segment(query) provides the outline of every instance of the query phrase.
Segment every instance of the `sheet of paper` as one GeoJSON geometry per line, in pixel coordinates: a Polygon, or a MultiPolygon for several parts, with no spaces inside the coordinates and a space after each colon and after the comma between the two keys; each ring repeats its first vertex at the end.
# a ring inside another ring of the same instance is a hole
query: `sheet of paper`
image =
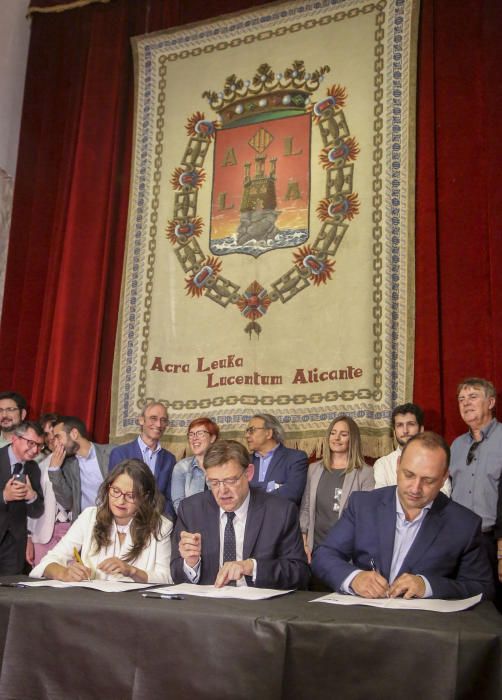
{"type": "Polygon", "coordinates": [[[407,610],[414,609],[426,611],[441,612],[456,612],[468,609],[480,602],[482,596],[479,595],[464,599],[456,600],[428,599],[414,599],[406,600],[402,598],[368,599],[344,594],[334,593],[329,594],[315,599],[309,602],[316,602],[343,605],[361,605],[370,606],[387,609],[394,609],[407,610]]]}
{"type": "Polygon", "coordinates": [[[155,592],[167,594],[192,595],[201,597],[229,599],[230,598],[255,601],[284,595],[293,591],[291,590],[281,590],[260,588],[243,586],[225,586],[221,588],[216,588],[211,585],[199,585],[186,583],[170,586],[163,586],[152,589],[148,592],[155,592]]]}
{"type": "Polygon", "coordinates": [[[40,580],[38,581],[21,582],[20,587],[43,587],[66,588],[88,588],[110,593],[131,591],[132,590],[139,590],[148,588],[153,584],[143,584],[139,583],[110,580],[97,580],[77,582],[66,582],[55,580],[40,580]]]}

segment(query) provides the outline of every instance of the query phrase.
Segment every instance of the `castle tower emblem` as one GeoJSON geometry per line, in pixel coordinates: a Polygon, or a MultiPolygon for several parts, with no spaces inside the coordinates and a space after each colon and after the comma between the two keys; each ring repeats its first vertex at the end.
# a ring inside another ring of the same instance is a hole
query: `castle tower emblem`
{"type": "Polygon", "coordinates": [[[311,131],[310,96],[318,87],[327,68],[308,74],[299,60],[283,73],[275,73],[266,63],[260,66],[252,81],[243,81],[234,76],[229,76],[221,93],[208,92],[204,93],[220,120],[215,136],[210,234],[210,248],[212,253],[220,256],[236,253],[258,256],[278,248],[297,247],[307,241],[309,236],[310,176],[310,143],[311,131]]]}

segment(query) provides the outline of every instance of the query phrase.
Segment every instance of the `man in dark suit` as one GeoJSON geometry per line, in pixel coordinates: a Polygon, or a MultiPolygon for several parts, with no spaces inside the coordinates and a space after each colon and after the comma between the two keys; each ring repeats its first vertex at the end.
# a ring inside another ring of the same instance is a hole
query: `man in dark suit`
{"type": "Polygon", "coordinates": [[[177,583],[188,582],[221,586],[228,584],[283,589],[306,588],[309,577],[309,571],[300,533],[297,507],[286,499],[278,498],[249,487],[254,469],[246,449],[239,442],[220,440],[210,447],[204,459],[207,483],[210,489],[187,498],[180,503],[174,536],[171,568],[173,579],[177,583]]]}
{"type": "Polygon", "coordinates": [[[43,431],[37,423],[26,421],[17,425],[10,444],[0,449],[0,487],[2,491],[0,502],[0,575],[22,574],[24,565],[27,534],[27,516],[38,519],[44,512],[44,503],[40,481],[40,469],[34,459],[39,453],[44,444],[43,431]]]}
{"type": "Polygon", "coordinates": [[[270,414],[256,414],[251,419],[245,431],[248,448],[253,454],[254,473],[251,484],[273,494],[280,495],[300,505],[306,483],[308,467],[308,458],[305,452],[284,446],[285,434],[283,429],[277,418],[270,414]]]}
{"type": "Polygon", "coordinates": [[[487,598],[493,597],[493,581],[487,556],[481,544],[481,519],[471,511],[449,500],[440,490],[448,476],[449,448],[444,439],[430,431],[414,436],[404,447],[398,466],[397,487],[389,486],[370,492],[358,492],[353,494],[343,515],[314,553],[312,564],[313,573],[334,590],[369,598],[402,597],[464,598],[482,593],[487,598]]]}
{"type": "Polygon", "coordinates": [[[173,469],[176,462],[175,456],[169,451],[160,446],[160,441],[169,423],[167,409],[163,404],[156,402],[150,402],[145,405],[138,419],[140,427],[140,435],[133,441],[113,448],[110,456],[109,465],[110,472],[119,462],[125,459],[135,458],[141,460],[147,464],[154,474],[158,489],[163,495],[165,500],[164,509],[164,514],[173,520],[176,516],[171,497],[171,481],[173,469]]]}

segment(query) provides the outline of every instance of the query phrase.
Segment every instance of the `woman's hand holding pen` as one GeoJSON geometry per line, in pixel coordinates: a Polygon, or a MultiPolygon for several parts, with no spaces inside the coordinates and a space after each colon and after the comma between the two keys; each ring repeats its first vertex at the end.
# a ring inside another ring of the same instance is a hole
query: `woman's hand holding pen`
{"type": "Polygon", "coordinates": [[[78,562],[73,562],[64,568],[61,574],[60,580],[68,582],[75,582],[87,580],[90,580],[91,573],[91,569],[78,562]]]}

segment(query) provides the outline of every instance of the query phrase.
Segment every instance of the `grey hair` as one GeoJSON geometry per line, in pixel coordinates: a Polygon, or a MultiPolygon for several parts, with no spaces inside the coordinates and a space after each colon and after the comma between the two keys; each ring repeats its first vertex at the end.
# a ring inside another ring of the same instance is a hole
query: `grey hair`
{"type": "Polygon", "coordinates": [[[44,432],[40,424],[34,421],[24,421],[15,427],[14,434],[17,436],[24,436],[29,429],[34,431],[38,437],[44,437],[44,432]]]}
{"type": "Polygon", "coordinates": [[[473,377],[469,377],[464,379],[458,384],[457,389],[457,398],[460,393],[466,386],[475,388],[479,388],[483,389],[486,398],[496,398],[496,390],[494,384],[490,381],[483,378],[473,377]]]}
{"type": "Polygon", "coordinates": [[[264,428],[268,430],[272,430],[272,437],[277,443],[284,444],[286,438],[284,430],[282,426],[276,417],[270,414],[266,413],[260,414],[254,414],[251,419],[256,418],[263,420],[264,424],[264,428]]]}
{"type": "Polygon", "coordinates": [[[154,400],[153,400],[146,403],[145,404],[142,409],[139,417],[143,417],[144,419],[147,410],[152,407],[156,406],[160,406],[164,408],[167,414],[167,408],[162,402],[154,400]]]}

